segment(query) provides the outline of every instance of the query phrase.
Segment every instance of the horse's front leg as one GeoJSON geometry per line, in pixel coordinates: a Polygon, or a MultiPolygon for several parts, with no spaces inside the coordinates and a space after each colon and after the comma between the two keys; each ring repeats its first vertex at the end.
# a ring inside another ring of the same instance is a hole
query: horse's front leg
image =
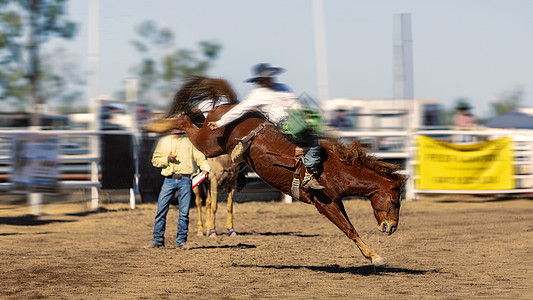
{"type": "Polygon", "coordinates": [[[202,213],[202,200],[200,191],[200,187],[198,184],[193,190],[193,192],[195,196],[195,203],[196,203],[198,219],[197,223],[198,229],[197,235],[200,236],[204,236],[203,232],[202,213]]]}
{"type": "Polygon", "coordinates": [[[335,203],[328,197],[322,201],[315,198],[314,199],[313,203],[319,212],[325,216],[345,233],[349,238],[353,240],[363,255],[368,259],[369,259],[374,266],[382,266],[386,264],[386,260],[378,255],[364,243],[354,227],[349,220],[342,202],[335,203]]]}

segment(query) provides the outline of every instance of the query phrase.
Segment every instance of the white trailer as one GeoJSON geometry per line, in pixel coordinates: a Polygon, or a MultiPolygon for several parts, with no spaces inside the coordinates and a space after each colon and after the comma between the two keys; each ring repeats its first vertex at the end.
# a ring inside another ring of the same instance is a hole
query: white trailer
{"type": "Polygon", "coordinates": [[[322,102],[320,107],[324,114],[327,122],[333,118],[337,110],[345,110],[348,117],[353,125],[353,128],[344,128],[343,131],[372,131],[395,130],[408,130],[439,126],[439,117],[441,106],[437,100],[429,99],[361,99],[337,98],[322,102]]]}

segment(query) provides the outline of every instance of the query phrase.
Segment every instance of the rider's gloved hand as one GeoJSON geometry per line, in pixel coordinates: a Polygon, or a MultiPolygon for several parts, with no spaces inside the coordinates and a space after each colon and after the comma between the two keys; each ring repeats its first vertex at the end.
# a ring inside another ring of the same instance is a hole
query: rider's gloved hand
{"type": "Polygon", "coordinates": [[[212,130],[214,130],[218,129],[218,127],[216,123],[217,122],[208,122],[207,126],[212,130]]]}

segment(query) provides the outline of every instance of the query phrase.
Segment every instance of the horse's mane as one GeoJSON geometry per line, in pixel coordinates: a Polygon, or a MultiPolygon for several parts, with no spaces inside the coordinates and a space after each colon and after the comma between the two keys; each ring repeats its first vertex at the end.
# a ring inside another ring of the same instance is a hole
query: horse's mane
{"type": "Polygon", "coordinates": [[[181,114],[189,114],[199,102],[206,100],[210,100],[214,103],[223,97],[227,99],[228,103],[232,104],[237,102],[237,96],[233,89],[228,82],[222,79],[202,77],[203,76],[195,76],[185,82],[181,88],[176,93],[173,99],[173,102],[165,118],[171,118],[181,114]]]}
{"type": "MultiPolygon", "coordinates": [[[[401,174],[397,172],[399,170],[399,166],[379,160],[379,158],[373,155],[369,154],[367,150],[361,145],[360,141],[354,141],[348,148],[340,143],[337,138],[330,136],[323,137],[324,138],[332,151],[337,155],[340,162],[349,166],[363,165],[392,180],[399,184],[403,184],[407,178],[401,174]]],[[[278,134],[283,134],[276,128],[275,124],[267,127],[271,132],[278,134]]],[[[284,136],[289,142],[294,143],[288,136],[284,136]]]]}
{"type": "Polygon", "coordinates": [[[353,165],[358,162],[394,180],[405,180],[405,177],[397,172],[399,170],[399,166],[385,162],[379,160],[376,156],[368,154],[366,149],[362,147],[360,141],[354,141],[348,148],[338,142],[339,140],[329,139],[333,150],[339,157],[340,162],[347,165],[353,165]]]}

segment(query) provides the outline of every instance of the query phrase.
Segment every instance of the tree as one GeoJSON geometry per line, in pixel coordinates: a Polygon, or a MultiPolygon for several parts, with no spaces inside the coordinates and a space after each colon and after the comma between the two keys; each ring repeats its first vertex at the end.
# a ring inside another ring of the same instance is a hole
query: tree
{"type": "Polygon", "coordinates": [[[494,117],[505,114],[518,108],[522,100],[524,93],[523,89],[521,87],[517,87],[512,90],[504,92],[497,96],[495,101],[491,102],[492,117],[494,117]]]}
{"type": "Polygon", "coordinates": [[[70,112],[88,112],[88,107],[86,103],[79,103],[80,100],[84,100],[83,92],[76,88],[85,86],[86,81],[83,77],[84,74],[79,72],[75,58],[71,57],[65,49],[59,48],[53,50],[54,55],[48,54],[41,55],[42,63],[43,76],[42,94],[43,98],[47,100],[48,107],[55,111],[67,113],[70,112]]]}
{"type": "Polygon", "coordinates": [[[67,0],[0,0],[0,99],[11,102],[19,107],[28,104],[33,105],[31,125],[35,126],[39,125],[38,111],[47,101],[42,87],[44,82],[53,82],[57,83],[63,80],[59,75],[53,74],[51,70],[43,64],[41,46],[53,37],[68,39],[72,38],[76,31],[76,24],[65,19],[67,0]],[[29,97],[32,103],[27,103],[29,97]]]}
{"type": "Polygon", "coordinates": [[[167,99],[176,91],[176,81],[195,75],[204,76],[213,63],[221,49],[220,45],[214,42],[202,41],[198,43],[199,51],[195,51],[187,49],[176,49],[174,45],[175,43],[175,36],[173,30],[166,28],[160,28],[152,21],[146,21],[137,26],[136,31],[140,38],[131,42],[143,57],[141,63],[133,68],[132,71],[139,79],[139,98],[144,99],[158,98],[167,99]]]}

